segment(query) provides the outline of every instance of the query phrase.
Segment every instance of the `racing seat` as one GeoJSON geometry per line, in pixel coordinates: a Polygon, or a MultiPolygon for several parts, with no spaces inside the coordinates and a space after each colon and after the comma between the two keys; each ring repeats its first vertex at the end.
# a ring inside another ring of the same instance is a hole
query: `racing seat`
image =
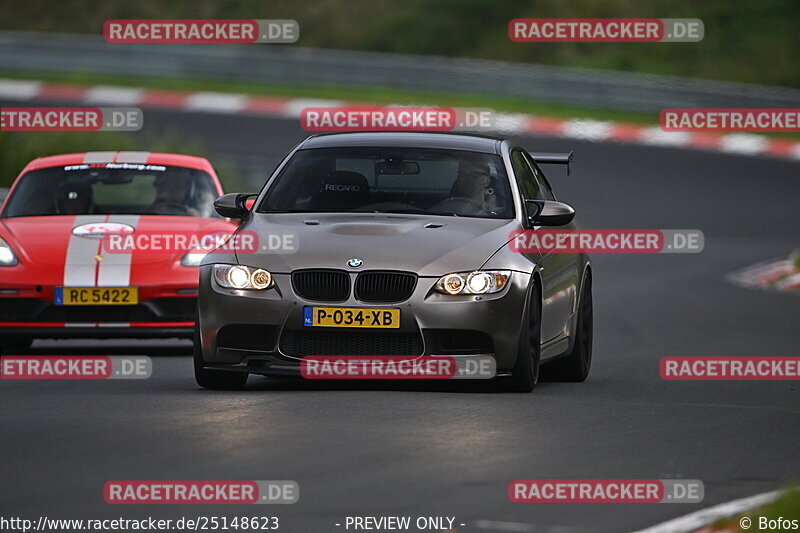
{"type": "Polygon", "coordinates": [[[321,181],[319,191],[314,197],[311,203],[311,208],[327,211],[350,211],[369,203],[370,193],[368,182],[363,174],[352,171],[332,171],[321,181]]]}

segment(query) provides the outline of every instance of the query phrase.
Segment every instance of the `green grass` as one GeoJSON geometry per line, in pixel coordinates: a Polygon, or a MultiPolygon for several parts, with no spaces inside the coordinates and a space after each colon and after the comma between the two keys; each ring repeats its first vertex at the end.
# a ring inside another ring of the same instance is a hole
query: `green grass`
{"type": "Polygon", "coordinates": [[[197,91],[211,91],[293,98],[300,97],[383,103],[438,105],[448,107],[487,107],[503,112],[532,114],[552,117],[575,118],[589,118],[599,120],[611,120],[644,124],[658,124],[658,114],[634,113],[602,110],[554,103],[533,101],[529,99],[464,93],[460,94],[380,88],[360,88],[329,86],[276,85],[214,80],[130,77],[111,75],[99,75],[84,73],[62,74],[31,72],[14,72],[0,71],[0,77],[19,79],[29,79],[94,85],[100,84],[168,90],[197,91]]]}

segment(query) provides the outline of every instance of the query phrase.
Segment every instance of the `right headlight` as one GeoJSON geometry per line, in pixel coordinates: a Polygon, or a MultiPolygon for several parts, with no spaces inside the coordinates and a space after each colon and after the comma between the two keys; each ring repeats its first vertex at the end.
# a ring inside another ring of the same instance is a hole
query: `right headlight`
{"type": "Polygon", "coordinates": [[[438,292],[450,295],[468,295],[489,294],[499,292],[506,286],[511,275],[511,271],[489,271],[477,270],[479,271],[451,273],[441,277],[437,282],[434,288],[438,292]]]}
{"type": "Polygon", "coordinates": [[[4,239],[0,238],[0,266],[14,266],[18,264],[18,261],[12,249],[4,239]]]}
{"type": "Polygon", "coordinates": [[[267,270],[240,265],[214,264],[214,280],[222,287],[234,289],[264,290],[272,287],[274,283],[272,276],[267,270]]]}

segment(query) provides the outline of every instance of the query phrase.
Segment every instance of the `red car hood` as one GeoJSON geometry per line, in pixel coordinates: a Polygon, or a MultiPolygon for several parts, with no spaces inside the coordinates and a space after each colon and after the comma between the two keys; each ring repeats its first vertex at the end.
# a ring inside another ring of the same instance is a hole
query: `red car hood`
{"type": "Polygon", "coordinates": [[[0,220],[0,236],[5,238],[23,262],[57,265],[92,265],[98,261],[97,256],[101,256],[101,260],[122,261],[134,265],[178,260],[187,252],[168,246],[141,250],[134,248],[118,253],[110,253],[102,244],[102,239],[97,236],[108,232],[134,236],[138,234],[159,235],[200,235],[216,232],[231,233],[237,225],[224,220],[211,218],[146,215],[71,215],[67,216],[52,216],[7,218],[0,220]]]}

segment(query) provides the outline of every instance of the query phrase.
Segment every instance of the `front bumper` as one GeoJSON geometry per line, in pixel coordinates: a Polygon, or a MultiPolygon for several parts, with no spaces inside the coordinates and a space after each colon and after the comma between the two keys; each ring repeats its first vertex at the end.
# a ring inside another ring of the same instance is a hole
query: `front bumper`
{"type": "MultiPolygon", "coordinates": [[[[275,288],[262,291],[245,291],[221,288],[212,278],[212,265],[207,265],[200,268],[200,294],[198,306],[202,354],[207,367],[273,375],[298,374],[301,357],[308,355],[489,355],[495,357],[499,373],[513,367],[516,357],[530,274],[514,272],[507,286],[500,293],[480,296],[450,296],[431,291],[438,278],[419,278],[412,296],[402,303],[377,305],[361,302],[352,295],[345,301],[333,303],[308,301],[295,294],[289,274],[274,274],[275,288]],[[392,330],[316,327],[303,326],[303,309],[308,306],[378,308],[400,308],[400,327],[392,330]],[[331,352],[339,348],[343,353],[331,352]]],[[[350,273],[352,283],[357,273],[350,273]]]]}
{"type": "Polygon", "coordinates": [[[57,306],[49,299],[10,297],[0,297],[0,338],[12,336],[26,336],[40,338],[163,338],[174,337],[191,338],[197,299],[195,295],[173,294],[167,297],[142,300],[137,305],[123,306],[57,306]]]}

